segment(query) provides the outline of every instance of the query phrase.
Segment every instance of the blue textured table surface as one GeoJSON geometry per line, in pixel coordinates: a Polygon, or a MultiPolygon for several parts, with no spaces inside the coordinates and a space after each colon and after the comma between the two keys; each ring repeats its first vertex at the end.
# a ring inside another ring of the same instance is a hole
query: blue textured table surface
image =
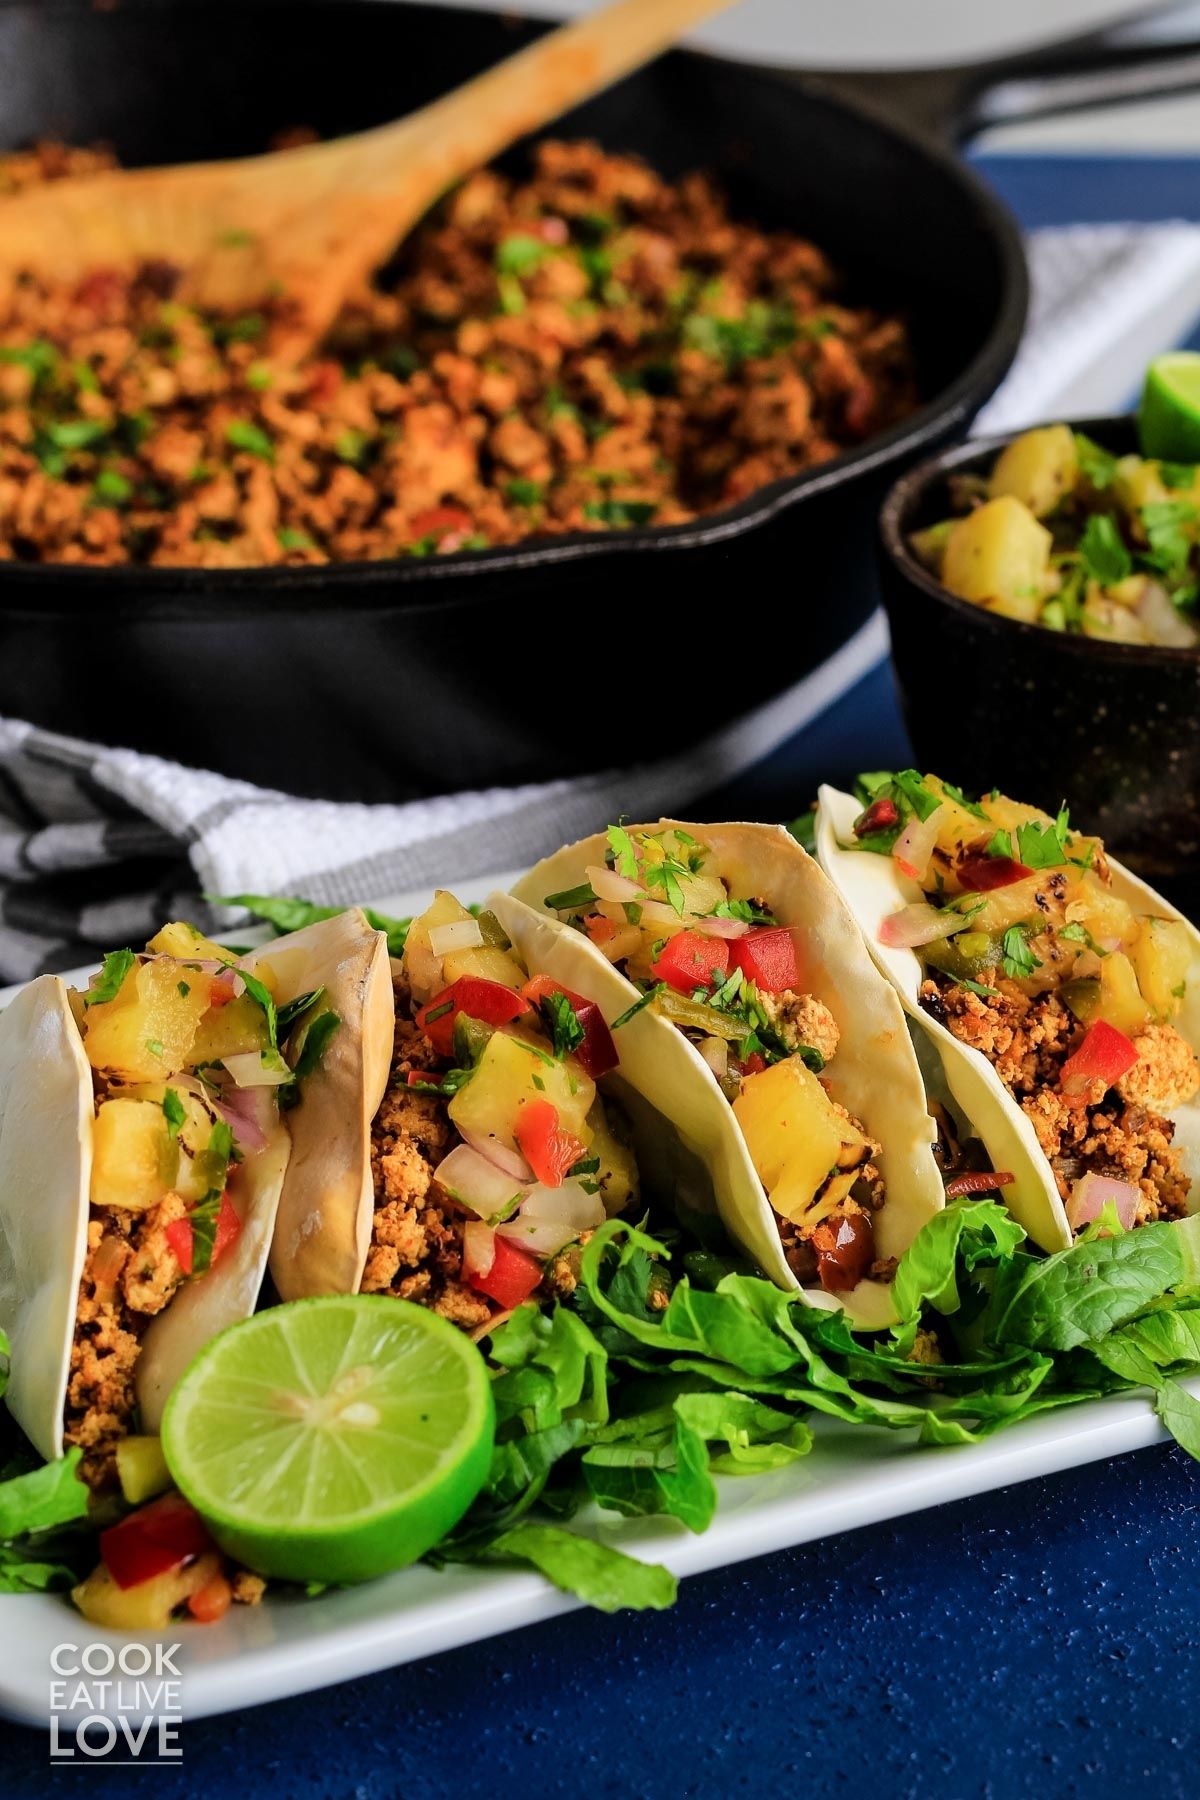
{"type": "MultiPolygon", "coordinates": [[[[672,1614],[608,1619],[583,1613],[308,1697],[185,1727],[181,1769],[92,1773],[109,1794],[166,1785],[173,1794],[216,1800],[268,1793],[314,1800],[467,1800],[474,1796],[661,1796],[796,1792],[920,1800],[1082,1795],[1107,1800],[1153,1791],[1160,1800],[1196,1793],[1194,1702],[1200,1687],[1200,1475],[1180,1450],[1165,1447],[1036,1482],[689,1580],[672,1614]]],[[[1027,225],[1121,218],[1200,217],[1195,161],[996,158],[979,162],[1027,225]]],[[[729,797],[750,816],[791,816],[812,794],[816,780],[894,762],[905,750],[889,676],[878,671],[729,797]]],[[[81,1778],[48,1766],[45,1739],[0,1725],[0,1796],[21,1800],[81,1778]]]]}

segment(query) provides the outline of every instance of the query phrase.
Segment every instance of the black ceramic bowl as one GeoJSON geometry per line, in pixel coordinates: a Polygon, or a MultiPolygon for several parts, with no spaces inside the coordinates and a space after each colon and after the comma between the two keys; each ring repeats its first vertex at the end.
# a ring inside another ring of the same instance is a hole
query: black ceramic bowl
{"type": "MultiPolygon", "coordinates": [[[[947,592],[919,563],[908,547],[909,533],[948,515],[948,477],[987,470],[1008,439],[992,437],[955,448],[921,464],[893,485],[881,514],[883,581],[899,693],[918,763],[976,792],[998,785],[1011,795],[1054,810],[1065,797],[1077,825],[1100,834],[1123,861],[1194,908],[1200,889],[1200,653],[1192,650],[1113,644],[1000,618],[947,592]]],[[[1117,455],[1138,449],[1131,417],[1078,421],[1076,426],[1117,455]]]]}

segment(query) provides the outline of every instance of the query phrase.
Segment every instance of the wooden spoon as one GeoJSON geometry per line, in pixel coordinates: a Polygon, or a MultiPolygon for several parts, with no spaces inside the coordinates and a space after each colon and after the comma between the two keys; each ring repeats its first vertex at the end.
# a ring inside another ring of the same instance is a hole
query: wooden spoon
{"type": "Polygon", "coordinates": [[[245,310],[282,291],[293,303],[270,345],[276,357],[299,358],[331,324],[345,296],[380,266],[435,201],[459,180],[529,133],[654,57],[697,21],[727,6],[732,0],[617,0],[581,20],[559,28],[455,91],[395,123],[332,141],[256,157],[146,170],[119,171],[49,183],[0,202],[0,284],[24,271],[55,281],[73,281],[95,268],[127,269],[145,260],[163,259],[185,270],[180,298],[206,308],[245,310]]]}

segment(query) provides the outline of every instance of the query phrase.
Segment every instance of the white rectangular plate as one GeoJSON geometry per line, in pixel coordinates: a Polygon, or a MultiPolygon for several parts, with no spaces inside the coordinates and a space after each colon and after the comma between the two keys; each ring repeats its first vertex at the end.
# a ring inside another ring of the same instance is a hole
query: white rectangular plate
{"type": "MultiPolygon", "coordinates": [[[[1167,1436],[1145,1398],[1124,1395],[1037,1417],[972,1447],[916,1448],[909,1433],[889,1433],[819,1421],[815,1448],[806,1459],[766,1477],[720,1480],[720,1509],[708,1533],[696,1538],[674,1520],[619,1520],[593,1509],[575,1527],[685,1576],[1154,1444],[1167,1436]]],[[[275,1597],[254,1608],[235,1607],[215,1627],[180,1626],[160,1637],[179,1644],[184,1721],[280,1699],[417,1659],[573,1610],[577,1603],[534,1574],[468,1567],[436,1571],[419,1565],[362,1587],[333,1591],[312,1600],[275,1597]]],[[[125,1642],[129,1636],[86,1625],[65,1596],[0,1596],[0,1712],[18,1722],[45,1728],[50,1712],[51,1652],[62,1643],[125,1642]]],[[[375,902],[383,911],[404,915],[424,903],[420,894],[375,902]]],[[[463,884],[463,898],[480,898],[509,878],[463,884]]],[[[13,996],[0,991],[0,1007],[13,996]]]]}

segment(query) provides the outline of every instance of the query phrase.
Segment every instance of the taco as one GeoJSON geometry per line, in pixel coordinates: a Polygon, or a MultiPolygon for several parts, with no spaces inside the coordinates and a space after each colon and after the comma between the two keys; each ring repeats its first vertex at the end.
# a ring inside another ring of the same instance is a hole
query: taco
{"type": "Polygon", "coordinates": [[[936,777],[910,770],[864,777],[857,797],[823,788],[816,830],[819,858],[858,920],[871,953],[931,1045],[951,1114],[951,1136],[967,1139],[955,1191],[997,1187],[1012,1213],[1044,1250],[1058,1250],[1104,1215],[1128,1229],[1149,1221],[1178,1219],[1195,1208],[1200,1191],[1200,935],[1178,911],[1106,854],[1100,841],[1072,829],[1065,807],[1054,817],[993,792],[976,802],[936,777]]]}
{"type": "Polygon", "coordinates": [[[746,1254],[782,1287],[802,1287],[816,1304],[840,1306],[865,1327],[891,1319],[890,1279],[897,1259],[944,1200],[921,1078],[901,1009],[867,956],[856,925],[816,864],[783,828],[742,824],[686,825],[664,820],[655,826],[617,827],[558,852],[521,879],[510,899],[491,902],[517,945],[549,970],[553,939],[572,947],[578,986],[613,1021],[627,1078],[671,1115],[686,1143],[710,1165],[724,1225],[746,1254]]]}
{"type": "MultiPolygon", "coordinates": [[[[103,1490],[115,1480],[118,1444],[136,1429],[155,1433],[173,1382],[208,1337],[254,1310],[263,1278],[290,1147],[280,1107],[304,1098],[305,1082],[292,1067],[325,1010],[312,947],[289,955],[286,943],[238,960],[185,923],[166,925],[141,953],[116,951],[85,991],[73,991],[52,974],[32,982],[0,1016],[0,1320],[14,1351],[6,1404],[39,1452],[48,1460],[77,1445],[85,1480],[103,1490]]],[[[336,939],[343,922],[331,921],[313,934],[336,939]]]]}
{"type": "Polygon", "coordinates": [[[371,968],[365,987],[329,980],[327,994],[344,1021],[319,1085],[304,1102],[304,1141],[293,1123],[294,1151],[279,1212],[270,1270],[284,1300],[335,1292],[386,1294],[428,1306],[469,1332],[482,1334],[525,1298],[548,1299],[575,1287],[579,1241],[606,1218],[635,1204],[643,1187],[634,1137],[662,1159],[662,1119],[621,1086],[621,1060],[600,1009],[581,997],[574,981],[547,974],[536,961],[522,958],[492,911],[475,916],[444,890],[409,927],[402,959],[371,968]]]}

